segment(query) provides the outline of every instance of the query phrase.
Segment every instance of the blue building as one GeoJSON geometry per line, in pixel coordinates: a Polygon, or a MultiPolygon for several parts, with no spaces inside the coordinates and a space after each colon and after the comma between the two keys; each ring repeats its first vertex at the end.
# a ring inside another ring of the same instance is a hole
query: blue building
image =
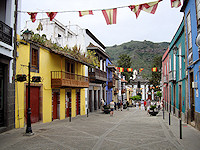
{"type": "Polygon", "coordinates": [[[185,41],[184,22],[184,17],[183,19],[169,46],[169,82],[168,86],[169,90],[169,103],[167,109],[168,107],[170,112],[171,112],[178,117],[184,119],[182,120],[186,120],[185,117],[185,109],[186,93],[185,88],[186,90],[185,66],[185,41]]]}
{"type": "Polygon", "coordinates": [[[186,61],[187,65],[186,69],[187,79],[188,83],[186,87],[187,93],[186,106],[187,118],[187,122],[196,128],[200,130],[200,97],[198,87],[200,87],[200,82],[199,84],[200,78],[200,52],[195,42],[196,41],[198,26],[200,26],[200,20],[199,22],[200,16],[200,1],[198,0],[184,0],[183,7],[182,5],[181,12],[184,12],[185,32],[186,32],[185,36],[186,42],[186,61]]]}
{"type": "Polygon", "coordinates": [[[116,69],[115,68],[115,67],[109,59],[107,57],[106,61],[107,73],[106,89],[106,103],[108,104],[112,101],[113,97],[112,99],[113,93],[113,87],[115,87],[115,80],[114,73],[116,69]]]}

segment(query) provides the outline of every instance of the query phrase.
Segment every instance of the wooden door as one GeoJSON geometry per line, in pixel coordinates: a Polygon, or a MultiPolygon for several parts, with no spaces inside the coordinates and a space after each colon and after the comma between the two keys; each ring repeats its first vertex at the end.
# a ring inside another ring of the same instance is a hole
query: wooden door
{"type": "Polygon", "coordinates": [[[194,89],[192,87],[192,82],[194,82],[193,72],[191,72],[190,75],[190,101],[191,115],[191,122],[195,121],[195,101],[194,98],[195,100],[194,93],[194,89]]]}
{"type": "Polygon", "coordinates": [[[89,111],[92,112],[92,90],[89,90],[89,111]]]}
{"type": "Polygon", "coordinates": [[[76,94],[76,115],[79,115],[80,113],[80,91],[77,91],[76,94]]]}
{"type": "MultiPolygon", "coordinates": [[[[34,123],[39,121],[40,120],[39,115],[39,92],[40,88],[38,87],[30,87],[30,100],[31,116],[31,123],[34,123]]],[[[28,86],[26,89],[26,118],[27,116],[28,100],[28,86]]]]}
{"type": "Polygon", "coordinates": [[[179,118],[181,118],[182,106],[182,88],[180,84],[179,86],[179,118]]]}
{"type": "Polygon", "coordinates": [[[57,93],[55,92],[53,92],[53,119],[57,119],[57,93]]]}

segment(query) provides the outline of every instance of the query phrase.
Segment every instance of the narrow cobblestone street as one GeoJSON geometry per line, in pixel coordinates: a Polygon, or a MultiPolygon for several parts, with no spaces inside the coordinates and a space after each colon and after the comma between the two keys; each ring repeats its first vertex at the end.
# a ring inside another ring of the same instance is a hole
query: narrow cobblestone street
{"type": "Polygon", "coordinates": [[[151,149],[155,150],[160,149],[170,149],[174,150],[179,149],[200,149],[200,132],[187,125],[183,123],[183,139],[179,140],[179,126],[174,122],[178,122],[178,119],[172,116],[171,127],[168,126],[167,117],[164,121],[161,112],[156,116],[150,116],[143,110],[138,109],[134,108],[130,108],[129,110],[118,111],[114,111],[114,116],[112,117],[108,114],[103,114],[102,112],[98,112],[90,113],[89,117],[85,116],[79,116],[75,118],[72,118],[72,122],[69,122],[69,119],[61,120],[57,120],[50,123],[37,123],[32,125],[32,129],[35,134],[32,136],[23,136],[25,128],[18,129],[14,129],[10,131],[0,134],[0,149],[10,150],[12,149],[19,150],[23,150],[27,149],[31,150],[36,149],[65,149],[74,149],[87,150],[91,149],[96,150],[133,149],[151,149]]]}

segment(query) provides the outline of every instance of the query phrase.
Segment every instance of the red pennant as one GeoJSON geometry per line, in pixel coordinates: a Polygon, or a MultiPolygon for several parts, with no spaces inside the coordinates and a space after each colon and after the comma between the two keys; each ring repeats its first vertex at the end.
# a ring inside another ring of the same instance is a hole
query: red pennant
{"type": "Polygon", "coordinates": [[[34,23],[36,20],[37,13],[33,12],[27,12],[31,17],[32,22],[34,23]]]}
{"type": "Polygon", "coordinates": [[[51,22],[55,17],[57,13],[58,12],[46,12],[48,16],[50,19],[51,22]]]}

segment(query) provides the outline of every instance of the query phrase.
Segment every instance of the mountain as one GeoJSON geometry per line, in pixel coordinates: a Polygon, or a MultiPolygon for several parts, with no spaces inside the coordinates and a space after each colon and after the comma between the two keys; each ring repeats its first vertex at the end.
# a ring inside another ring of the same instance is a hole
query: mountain
{"type": "Polygon", "coordinates": [[[117,60],[119,59],[118,57],[122,54],[126,54],[130,56],[131,58],[132,63],[131,68],[138,70],[140,69],[138,68],[144,68],[143,72],[142,70],[142,75],[145,77],[150,77],[151,75],[152,61],[155,56],[162,56],[166,50],[168,48],[169,44],[168,42],[164,42],[156,43],[149,41],[143,40],[145,41],[131,41],[120,45],[116,45],[109,47],[106,48],[106,52],[110,55],[110,59],[115,66],[117,66],[117,60]]]}

